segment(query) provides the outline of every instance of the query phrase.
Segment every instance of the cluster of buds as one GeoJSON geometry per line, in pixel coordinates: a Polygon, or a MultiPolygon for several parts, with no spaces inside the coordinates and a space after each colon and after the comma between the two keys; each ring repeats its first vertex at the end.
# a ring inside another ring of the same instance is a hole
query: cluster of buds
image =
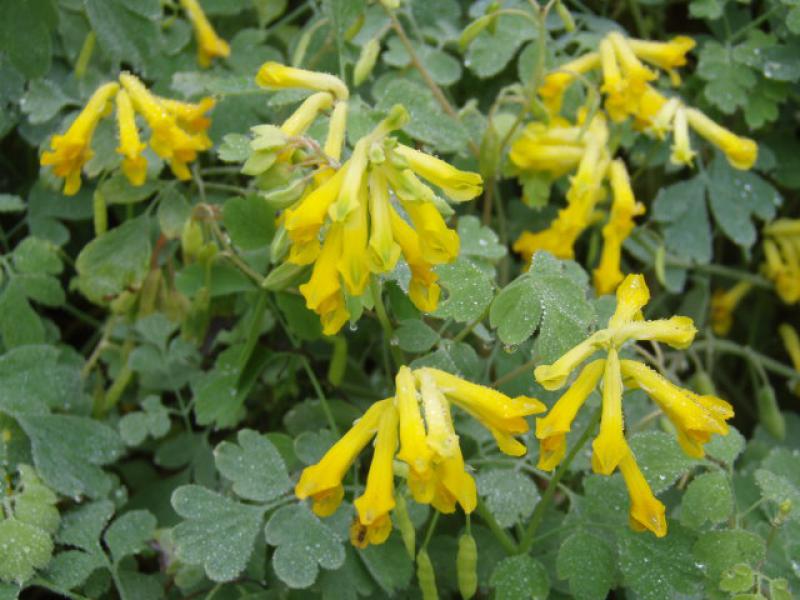
{"type": "Polygon", "coordinates": [[[641,340],[662,342],[678,349],[688,348],[697,333],[690,318],[681,316],[657,320],[644,320],[640,312],[649,300],[649,291],[642,275],[628,275],[617,290],[617,307],[606,328],[595,333],[571,349],[551,365],[541,365],[534,370],[535,379],[547,390],[556,390],[563,387],[574,370],[598,352],[603,351],[607,357],[594,360],[586,365],[545,417],[537,418],[536,436],[540,441],[539,469],[552,470],[562,461],[566,450],[566,436],[578,411],[602,378],[602,406],[600,431],[593,443],[592,468],[597,474],[610,475],[619,467],[631,497],[630,521],[633,528],[639,530],[647,529],[660,537],[666,535],[665,507],[654,495],[637,464],[634,455],[625,438],[622,404],[624,387],[640,388],[656,403],[674,425],[679,444],[688,455],[697,458],[704,456],[703,445],[709,441],[712,434],[727,435],[728,429],[726,421],[733,416],[733,408],[725,401],[712,395],[700,395],[676,385],[640,361],[621,359],[619,354],[626,342],[641,340]]]}
{"type": "Polygon", "coordinates": [[[383,543],[392,530],[391,512],[396,506],[394,479],[396,471],[405,478],[415,502],[431,505],[441,513],[453,513],[458,503],[466,513],[471,513],[477,505],[476,483],[466,470],[458,436],[454,430],[451,405],[456,406],[477,420],[490,431],[502,452],[512,456],[522,456],[526,451],[525,446],[513,437],[529,431],[526,416],[545,411],[545,406],[535,398],[523,397],[512,398],[490,388],[472,383],[438,369],[401,367],[396,375],[396,396],[375,403],[366,412],[318,462],[303,471],[294,492],[301,499],[312,498],[312,510],[319,516],[329,516],[337,510],[344,496],[343,478],[361,451],[375,438],[374,451],[363,494],[354,500],[357,515],[351,529],[351,542],[358,547],[383,543]]]}
{"type": "Polygon", "coordinates": [[[658,78],[658,71],[650,67],[667,71],[675,86],[681,81],[675,69],[686,64],[686,54],[696,45],[691,38],[680,36],[668,42],[657,42],[627,38],[619,32],[613,32],[602,38],[597,52],[590,52],[561,66],[558,70],[547,75],[539,92],[547,108],[554,114],[559,113],[566,89],[578,78],[596,69],[602,70],[601,92],[605,95],[605,110],[614,123],[633,118],[637,129],[647,131],[661,140],[672,130],[674,143],[671,160],[677,164],[691,164],[695,153],[691,148],[689,132],[690,127],[724,152],[730,163],[737,169],[750,169],[757,159],[757,146],[754,141],[736,135],[716,123],[699,110],[686,106],[677,98],[667,98],[650,84],[658,78]]]}
{"type": "Polygon", "coordinates": [[[256,127],[245,171],[266,181],[289,177],[289,183],[264,195],[277,208],[284,208],[280,218],[280,230],[273,248],[273,257],[293,265],[314,265],[309,281],[299,287],[309,308],[319,314],[325,334],[335,334],[350,317],[347,299],[363,296],[372,276],[392,271],[402,254],[410,270],[409,297],[421,311],[433,311],[437,306],[440,292],[433,266],[454,261],[461,245],[457,233],[446,225],[444,218],[453,212],[448,203],[420,178],[437,187],[449,201],[458,202],[469,200],[482,192],[482,180],[479,174],[458,170],[442,160],[398,142],[391,134],[405,125],[409,116],[404,108],[396,104],[374,130],[357,141],[348,159],[341,162],[346,130],[348,88],[332,75],[297,69],[267,62],[260,70],[256,82],[271,89],[300,88],[316,91],[279,127],[268,125],[256,127]],[[327,136],[322,148],[303,135],[322,112],[331,110],[327,136]]]}
{"type": "Polygon", "coordinates": [[[536,251],[545,250],[560,258],[573,258],[575,241],[597,218],[596,206],[605,196],[604,181],[609,181],[613,196],[609,218],[603,229],[604,246],[599,266],[594,272],[594,283],[599,294],[612,293],[623,277],[620,265],[622,244],[634,227],[634,217],[644,213],[644,206],[635,200],[624,161],[611,159],[608,148],[608,129],[605,118],[599,113],[587,123],[580,121],[573,125],[558,116],[550,125],[530,123],[512,147],[509,158],[521,170],[543,172],[555,179],[575,170],[566,196],[567,204],[547,229],[537,232],[523,232],[512,247],[529,262],[536,251]]]}
{"type": "Polygon", "coordinates": [[[147,146],[141,139],[136,119],[137,112],[142,116],[150,131],[149,145],[158,156],[168,162],[175,176],[182,180],[191,178],[187,164],[195,160],[199,152],[209,149],[213,145],[206,132],[211,123],[206,114],[214,105],[213,98],[204,98],[198,103],[190,103],[154,95],[135,75],[125,72],[119,76],[119,82],[109,82],[98,88],[64,134],[51,136],[50,149],[43,153],[40,161],[42,166],[50,166],[56,176],[64,179],[64,195],[74,195],[81,188],[81,171],[93,155],[92,138],[99,122],[111,113],[115,102],[119,141],[117,151],[122,157],[122,171],[133,186],[140,186],[145,182],[147,174],[147,161],[143,153],[147,146]]]}

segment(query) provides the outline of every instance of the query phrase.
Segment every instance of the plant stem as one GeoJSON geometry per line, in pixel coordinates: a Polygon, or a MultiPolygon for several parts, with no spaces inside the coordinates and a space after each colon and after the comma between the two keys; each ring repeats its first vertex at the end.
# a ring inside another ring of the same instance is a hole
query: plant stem
{"type": "Polygon", "coordinates": [[[329,425],[336,437],[339,437],[340,433],[333,414],[326,397],[318,380],[306,357],[301,355],[298,355],[305,371],[308,376],[321,404],[321,406],[329,425]]]}
{"type": "Polygon", "coordinates": [[[382,291],[374,277],[370,285],[375,305],[375,311],[384,333],[385,341],[389,348],[396,367],[397,368],[405,364],[405,357],[401,349],[393,341],[395,338],[394,331],[388,316],[382,297],[382,291]]]}
{"type": "Polygon", "coordinates": [[[253,352],[260,334],[260,326],[267,303],[267,297],[269,292],[260,289],[257,293],[257,297],[255,305],[253,309],[252,317],[248,325],[247,337],[239,358],[239,371],[238,380],[240,380],[246,366],[253,352]]]}
{"type": "Polygon", "coordinates": [[[466,326],[453,338],[452,338],[454,342],[459,342],[464,340],[487,316],[489,311],[489,306],[481,314],[481,315],[466,326]]]}
{"type": "Polygon", "coordinates": [[[560,481],[566,473],[571,463],[592,435],[599,421],[601,410],[598,406],[592,416],[588,425],[569,453],[559,466],[549,483],[540,501],[536,506],[526,529],[520,542],[518,550],[518,554],[527,554],[531,548],[537,531],[544,519],[545,514],[551,503],[560,481]]]}
{"type": "Polygon", "coordinates": [[[539,361],[536,357],[512,370],[492,382],[492,387],[496,388],[512,380],[528,371],[536,366],[539,361]]]}
{"type": "Polygon", "coordinates": [[[517,545],[509,534],[499,524],[480,498],[478,497],[476,509],[478,513],[499,543],[500,543],[509,555],[517,553],[517,545]]]}
{"type": "Polygon", "coordinates": [[[434,510],[434,514],[431,518],[426,535],[419,551],[420,552],[426,549],[432,537],[436,527],[440,514],[438,510],[434,510]]]}
{"type": "Polygon", "coordinates": [[[760,363],[761,367],[776,374],[787,378],[791,380],[796,380],[800,379],[800,372],[784,364],[754,350],[748,346],[743,346],[729,340],[715,338],[698,341],[692,346],[699,351],[712,345],[714,350],[721,353],[734,355],[749,361],[760,363]]]}

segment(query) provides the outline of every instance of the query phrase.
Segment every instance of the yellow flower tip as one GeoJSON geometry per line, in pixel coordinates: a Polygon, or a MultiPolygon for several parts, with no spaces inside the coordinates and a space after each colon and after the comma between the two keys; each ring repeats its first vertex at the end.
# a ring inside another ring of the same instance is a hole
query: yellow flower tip
{"type": "Polygon", "coordinates": [[[511,403],[516,405],[519,407],[514,411],[521,415],[532,415],[542,413],[547,410],[547,406],[537,398],[525,396],[518,396],[511,399],[511,403]]]}
{"type": "Polygon", "coordinates": [[[611,347],[605,362],[603,375],[602,408],[600,431],[593,443],[592,467],[595,472],[606,475],[610,475],[629,451],[624,435],[624,428],[622,406],[623,383],[618,355],[615,349],[611,347]]]}
{"type": "Polygon", "coordinates": [[[333,515],[339,507],[344,496],[344,487],[340,484],[326,489],[320,490],[314,488],[314,479],[319,475],[307,469],[302,472],[301,479],[295,487],[295,495],[302,500],[312,497],[312,510],[318,517],[327,517],[333,515]]]}
{"type": "Polygon", "coordinates": [[[442,160],[404,145],[400,144],[393,150],[409,163],[409,167],[417,174],[442,189],[448,197],[457,202],[470,200],[482,193],[483,187],[483,180],[480,174],[472,172],[462,171],[442,160]]]}
{"type": "Polygon", "coordinates": [[[626,339],[649,340],[663,342],[677,349],[684,349],[690,346],[697,332],[692,319],[685,316],[674,316],[668,319],[630,322],[614,330],[614,340],[617,345],[621,345],[626,339]]]}
{"type": "Polygon", "coordinates": [[[667,533],[667,525],[664,505],[654,496],[650,487],[640,470],[633,455],[629,450],[620,462],[619,467],[624,479],[631,500],[630,515],[630,522],[633,529],[639,531],[649,530],[658,537],[664,537],[667,533]]]}
{"type": "Polygon", "coordinates": [[[50,150],[43,152],[39,162],[43,166],[50,166],[56,176],[65,180],[63,193],[68,196],[76,194],[81,186],[81,173],[83,166],[92,158],[91,142],[96,128],[101,119],[109,113],[112,101],[119,90],[119,84],[112,82],[101,85],[93,94],[85,106],[63,135],[54,135],[50,140],[50,150]]]}
{"type": "MultiPolygon", "coordinates": [[[[540,438],[539,455],[537,464],[537,468],[546,471],[552,471],[559,465],[565,456],[567,447],[566,440],[566,434],[562,433],[540,438]]],[[[538,436],[538,423],[543,419],[537,419],[537,438],[538,436]]]]}
{"type": "Polygon", "coordinates": [[[738,283],[728,290],[716,290],[712,296],[710,310],[710,317],[712,329],[716,335],[724,336],[728,334],[731,328],[733,320],[733,313],[743,298],[752,289],[752,284],[745,281],[738,283]]]}
{"type": "Polygon", "coordinates": [[[436,310],[441,293],[441,289],[439,285],[434,282],[438,278],[432,271],[428,271],[433,278],[432,282],[430,277],[419,277],[416,273],[412,273],[412,277],[409,286],[409,297],[417,309],[424,313],[431,313],[436,310]]]}
{"type": "MultiPolygon", "coordinates": [[[[475,480],[466,470],[460,448],[452,457],[444,459],[437,467],[437,475],[439,482],[437,494],[447,512],[453,512],[455,500],[461,506],[465,513],[469,514],[474,511],[477,505],[477,492],[475,480]]],[[[435,502],[434,506],[438,509],[435,502]]]]}
{"type": "Polygon", "coordinates": [[[550,365],[541,365],[535,368],[534,375],[537,382],[548,391],[558,390],[565,384],[567,379],[574,369],[593,354],[597,349],[599,344],[604,340],[605,332],[601,331],[594,334],[571,349],[550,365]]]}
{"type": "Polygon", "coordinates": [[[615,312],[609,321],[609,327],[617,327],[635,319],[636,315],[640,313],[641,309],[649,302],[650,298],[649,289],[643,275],[639,274],[628,274],[616,290],[617,304],[615,312]]]}
{"type": "Polygon", "coordinates": [[[419,242],[423,260],[431,264],[443,264],[451,262],[458,256],[460,245],[460,239],[456,231],[449,228],[436,207],[432,202],[423,201],[421,202],[403,202],[403,206],[406,210],[419,236],[419,242]]]}
{"type": "Polygon", "coordinates": [[[339,100],[347,100],[349,96],[348,88],[340,79],[332,75],[291,67],[275,62],[266,62],[260,68],[256,77],[257,84],[268,89],[300,88],[319,91],[330,92],[339,100]]]}
{"type": "MultiPolygon", "coordinates": [[[[397,455],[398,459],[408,464],[411,470],[410,477],[416,477],[419,482],[427,482],[430,478],[428,474],[430,470],[433,453],[427,444],[425,426],[420,409],[416,380],[411,370],[405,366],[401,366],[395,378],[396,393],[395,402],[398,411],[399,421],[400,450],[397,455]]],[[[431,494],[433,489],[427,489],[431,494]]]]}
{"type": "Polygon", "coordinates": [[[210,66],[213,58],[220,57],[228,57],[230,54],[230,47],[227,42],[219,37],[208,19],[201,6],[197,0],[180,0],[181,5],[184,9],[193,25],[198,48],[198,62],[200,66],[206,68],[210,66]]]}
{"type": "Polygon", "coordinates": [[[364,549],[370,545],[378,545],[384,543],[388,538],[391,533],[392,527],[391,519],[388,515],[384,515],[369,524],[363,524],[357,516],[351,525],[349,533],[352,545],[360,549],[364,549]]]}
{"type": "Polygon", "coordinates": [[[737,169],[744,170],[751,169],[757,160],[758,150],[757,143],[748,138],[740,137],[716,123],[699,110],[687,107],[686,112],[689,125],[703,137],[723,151],[730,164],[737,169]]]}
{"type": "Polygon", "coordinates": [[[637,57],[664,70],[670,71],[678,67],[686,66],[687,60],[686,56],[696,45],[695,40],[687,36],[678,36],[667,42],[658,42],[630,39],[629,44],[637,57]]]}

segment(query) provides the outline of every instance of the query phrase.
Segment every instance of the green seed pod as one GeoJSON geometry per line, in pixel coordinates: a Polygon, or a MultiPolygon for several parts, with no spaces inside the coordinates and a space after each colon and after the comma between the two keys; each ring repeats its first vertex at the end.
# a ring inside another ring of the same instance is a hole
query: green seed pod
{"type": "Polygon", "coordinates": [[[106,202],[103,194],[98,189],[93,195],[93,215],[95,235],[99,236],[106,233],[108,225],[107,208],[106,202]]]}
{"type": "Polygon", "coordinates": [[[464,533],[459,539],[456,565],[457,569],[458,588],[464,600],[468,600],[474,596],[477,590],[478,579],[477,574],[477,546],[475,541],[470,533],[464,533]]]}
{"type": "Polygon", "coordinates": [[[181,236],[181,244],[184,262],[192,262],[197,256],[203,245],[204,239],[202,227],[199,222],[190,218],[185,222],[181,236]]]}
{"type": "Polygon", "coordinates": [[[369,77],[373,70],[380,52],[380,41],[376,38],[372,38],[364,45],[354,68],[354,72],[353,77],[355,85],[358,86],[369,77]]]}
{"type": "Polygon", "coordinates": [[[468,25],[462,32],[459,38],[459,45],[461,50],[464,51],[481,32],[489,26],[492,22],[496,20],[496,16],[492,14],[488,14],[480,17],[468,25]]]}
{"type": "Polygon", "coordinates": [[[341,384],[346,368],[347,362],[348,346],[347,339],[343,336],[336,336],[332,338],[333,350],[328,370],[327,377],[329,381],[333,386],[337,387],[341,384]]]}
{"type": "Polygon", "coordinates": [[[110,304],[110,309],[113,314],[118,315],[122,315],[128,313],[134,305],[138,297],[138,293],[134,293],[128,290],[123,290],[110,304]]]}
{"type": "Polygon", "coordinates": [[[666,286],[666,248],[661,244],[656,251],[654,258],[654,268],[657,279],[661,285],[666,286]]]}
{"type": "Polygon", "coordinates": [[[786,431],[785,421],[777,403],[773,388],[768,385],[766,385],[757,392],[757,404],[759,420],[769,434],[779,440],[784,440],[786,431]]]}
{"type": "Polygon", "coordinates": [[[260,283],[262,288],[272,291],[281,291],[293,286],[300,282],[309,268],[307,265],[298,265],[286,262],[271,270],[265,279],[260,283]]]}
{"type": "Polygon", "coordinates": [[[564,25],[566,31],[570,33],[574,31],[576,27],[574,20],[569,10],[564,6],[562,2],[558,1],[555,6],[558,15],[564,25]]]}
{"type": "Polygon", "coordinates": [[[152,314],[156,308],[156,301],[162,282],[162,273],[159,268],[150,270],[143,283],[140,291],[138,316],[143,317],[152,314]]]}
{"type": "Polygon", "coordinates": [[[426,550],[422,549],[417,555],[417,571],[418,583],[422,592],[422,596],[423,600],[438,600],[438,594],[436,586],[435,573],[431,560],[426,550]]]}
{"type": "Polygon", "coordinates": [[[705,395],[710,395],[717,396],[717,391],[715,385],[709,374],[705,371],[698,371],[690,378],[689,383],[690,387],[695,390],[698,394],[705,395]]]}
{"type": "Polygon", "coordinates": [[[280,262],[289,250],[290,242],[287,231],[283,225],[278,227],[278,228],[270,244],[270,261],[272,264],[276,264],[280,262]]]}
{"type": "Polygon", "coordinates": [[[404,544],[410,559],[414,558],[416,545],[415,534],[415,528],[409,516],[405,497],[401,494],[397,494],[395,512],[394,510],[395,524],[400,532],[404,544]]]}
{"type": "Polygon", "coordinates": [[[365,21],[365,13],[361,11],[357,18],[354,22],[344,33],[344,37],[347,42],[351,41],[359,33],[363,26],[365,21]]]}

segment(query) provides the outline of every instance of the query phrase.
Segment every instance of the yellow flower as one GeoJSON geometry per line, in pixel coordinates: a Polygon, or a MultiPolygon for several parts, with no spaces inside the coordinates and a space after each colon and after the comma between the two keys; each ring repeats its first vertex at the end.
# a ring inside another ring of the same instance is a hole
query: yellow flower
{"type": "Polygon", "coordinates": [[[419,235],[400,217],[390,205],[390,219],[392,234],[398,244],[411,272],[411,279],[409,285],[409,297],[416,307],[423,312],[432,312],[437,308],[440,293],[440,287],[436,282],[439,276],[433,272],[431,263],[427,262],[423,257],[419,235]]]}
{"type": "Polygon", "coordinates": [[[357,519],[351,531],[351,542],[357,547],[363,548],[370,544],[380,544],[385,542],[391,532],[392,525],[389,513],[395,507],[394,488],[393,459],[397,448],[398,438],[398,411],[391,403],[383,412],[379,422],[374,453],[370,467],[364,493],[353,502],[357,513],[357,519]]]}
{"type": "Polygon", "coordinates": [[[678,36],[667,42],[656,42],[647,40],[629,39],[628,43],[637,57],[668,72],[674,86],[680,84],[680,78],[674,69],[687,65],[686,54],[694,48],[696,44],[694,40],[686,36],[678,36]]]}
{"type": "Polygon", "coordinates": [[[266,62],[260,68],[255,80],[260,86],[270,89],[299,88],[332,93],[337,100],[347,100],[349,96],[348,88],[341,80],[333,75],[286,66],[276,62],[266,62]]]}
{"type": "Polygon", "coordinates": [[[737,169],[746,170],[751,168],[756,162],[758,149],[756,144],[753,140],[738,136],[714,122],[699,110],[692,108],[686,108],[686,115],[690,126],[700,135],[724,152],[730,164],[737,169]]]}
{"type": "Polygon", "coordinates": [[[599,49],[603,76],[603,82],[601,90],[606,96],[605,109],[612,121],[621,122],[635,110],[635,98],[629,89],[629,82],[623,78],[613,43],[610,39],[604,38],[600,43],[599,49]]]}
{"type": "MultiPolygon", "coordinates": [[[[524,397],[512,398],[486,387],[474,384],[439,370],[426,368],[413,371],[403,365],[396,375],[396,397],[375,403],[317,463],[304,470],[294,491],[300,499],[312,498],[314,512],[322,517],[333,514],[343,498],[342,479],[357,456],[375,435],[375,448],[364,492],[354,501],[357,517],[351,528],[351,542],[358,547],[383,543],[391,531],[391,512],[395,506],[394,470],[404,477],[416,502],[433,505],[436,510],[450,513],[458,503],[467,514],[477,506],[476,483],[467,470],[451,418],[451,404],[455,404],[478,419],[489,428],[503,428],[502,435],[507,437],[528,431],[524,416],[545,410],[537,399],[524,397]],[[395,458],[408,466],[393,466],[395,458]]],[[[507,451],[503,443],[500,450],[507,451]]]]}
{"type": "Polygon", "coordinates": [[[643,214],[645,210],[643,205],[636,202],[631,188],[629,176],[624,164],[621,160],[617,159],[612,162],[609,169],[610,179],[613,195],[613,201],[609,220],[602,230],[604,242],[599,265],[593,274],[595,287],[599,295],[612,293],[623,279],[623,275],[620,268],[622,244],[634,227],[634,217],[643,214]]]}
{"type": "Polygon", "coordinates": [[[674,118],[678,109],[681,106],[679,98],[672,98],[663,103],[649,123],[648,131],[658,139],[661,140],[665,139],[667,132],[672,130],[674,118]]]}
{"type": "Polygon", "coordinates": [[[576,78],[596,68],[600,63],[599,53],[591,52],[562,65],[555,71],[548,74],[538,91],[546,107],[554,114],[560,111],[564,93],[576,78]]]}
{"type": "Polygon", "coordinates": [[[135,120],[135,115],[130,98],[126,91],[122,90],[116,95],[117,117],[120,143],[116,151],[123,156],[122,170],[132,185],[137,186],[142,186],[146,178],[147,161],[141,154],[147,146],[141,142],[135,120]]]}
{"type": "Polygon", "coordinates": [[[303,135],[305,132],[322,111],[330,109],[333,105],[333,96],[327,92],[318,92],[306,98],[290,117],[281,125],[280,129],[288,137],[303,135]]]}
{"type": "Polygon", "coordinates": [[[342,479],[359,454],[375,435],[382,417],[388,410],[392,410],[393,399],[389,398],[376,403],[367,411],[339,441],[334,444],[317,464],[304,469],[295,488],[295,495],[301,500],[311,497],[313,501],[312,509],[318,516],[328,516],[333,514],[340,504],[344,493],[342,479]]]}
{"type": "Polygon", "coordinates": [[[660,537],[666,533],[663,507],[653,496],[637,467],[624,436],[624,422],[622,406],[624,386],[641,388],[661,409],[676,427],[678,441],[686,453],[694,457],[703,456],[703,445],[709,441],[712,434],[728,434],[727,422],[733,415],[731,404],[713,396],[702,396],[676,386],[641,362],[619,359],[618,351],[629,339],[662,341],[678,348],[687,347],[696,333],[690,318],[684,317],[646,321],[641,318],[641,310],[649,300],[649,291],[641,275],[628,275],[617,288],[617,307],[606,328],[595,333],[568,351],[552,365],[539,365],[534,372],[536,380],[546,389],[557,389],[563,386],[572,371],[599,350],[606,350],[606,360],[597,360],[587,365],[567,391],[555,404],[550,414],[537,420],[536,436],[540,441],[540,468],[551,470],[563,459],[566,449],[565,437],[579,408],[598,383],[602,371],[602,406],[600,431],[593,443],[592,467],[595,472],[609,475],[619,468],[622,472],[631,497],[631,524],[636,529],[647,528],[660,537]]]}
{"type": "Polygon", "coordinates": [[[439,159],[399,143],[394,150],[397,154],[408,161],[410,167],[414,172],[443,190],[448,197],[457,202],[471,200],[482,192],[483,186],[482,177],[477,173],[462,171],[439,159]]]}
{"type": "Polygon", "coordinates": [[[764,231],[766,238],[763,244],[765,259],[763,267],[764,274],[773,281],[777,294],[786,304],[793,304],[800,300],[800,220],[778,219],[765,227],[764,231]]]}
{"type": "Polygon", "coordinates": [[[342,250],[338,264],[338,268],[349,294],[353,296],[360,296],[364,291],[369,281],[370,269],[367,251],[368,237],[368,225],[367,220],[368,206],[367,190],[366,186],[362,186],[359,191],[360,197],[356,209],[344,222],[343,227],[342,250]]]}
{"type": "Polygon", "coordinates": [[[570,431],[572,423],[577,413],[589,395],[595,388],[605,368],[605,360],[599,359],[586,365],[573,383],[544,417],[536,418],[536,436],[540,441],[540,453],[537,468],[549,471],[554,469],[562,460],[566,451],[566,434],[570,431]]]}
{"type": "MultiPolygon", "coordinates": [[[[783,323],[779,327],[778,331],[781,338],[794,367],[798,372],[798,377],[800,377],[800,338],[795,328],[787,323],[783,323]]],[[[800,382],[794,388],[795,395],[800,395],[800,382]]]]}
{"type": "Polygon", "coordinates": [[[674,142],[670,159],[673,164],[678,165],[692,165],[695,154],[691,147],[687,117],[687,110],[680,105],[676,110],[673,123],[673,136],[674,142]]]}
{"type": "Polygon", "coordinates": [[[637,531],[649,530],[659,537],[664,537],[667,533],[667,525],[665,515],[665,506],[655,498],[649,485],[641,472],[631,451],[629,449],[618,465],[622,474],[631,499],[630,518],[631,527],[637,531]]]}
{"type": "Polygon", "coordinates": [[[430,202],[402,202],[403,205],[419,235],[420,246],[424,260],[432,264],[439,264],[451,262],[458,256],[460,241],[457,233],[453,230],[448,228],[437,208],[430,202]]]}
{"type": "Polygon", "coordinates": [[[75,119],[63,135],[53,135],[50,141],[51,150],[46,151],[42,154],[40,162],[42,166],[52,166],[54,175],[65,180],[63,194],[70,196],[75,194],[79,191],[81,184],[81,172],[83,167],[93,155],[91,144],[92,138],[97,125],[102,118],[108,114],[111,102],[119,89],[119,84],[112,82],[100,86],[93,94],[82,111],[75,119]]]}
{"type": "Polygon", "coordinates": [[[625,37],[618,32],[610,32],[608,38],[612,44],[625,78],[627,86],[632,94],[640,95],[644,92],[648,82],[657,78],[656,74],[641,63],[625,37]]]}
{"type": "Polygon", "coordinates": [[[185,102],[163,97],[158,97],[158,101],[176,118],[179,125],[191,133],[201,133],[206,131],[211,125],[211,120],[205,115],[214,107],[216,103],[214,99],[210,97],[204,97],[197,103],[185,102]]]}
{"type": "Polygon", "coordinates": [[[228,57],[230,54],[230,47],[227,42],[220,38],[209,21],[198,1],[199,0],[180,0],[181,5],[186,12],[193,26],[198,48],[198,62],[202,68],[209,67],[213,58],[218,57],[228,57]]]}
{"type": "Polygon", "coordinates": [[[728,334],[731,328],[733,320],[733,313],[738,305],[744,297],[752,288],[752,283],[745,281],[741,281],[728,290],[716,290],[711,298],[710,317],[712,330],[719,336],[724,336],[728,334]]]}
{"type": "Polygon", "coordinates": [[[190,133],[179,126],[176,116],[166,108],[162,102],[146,88],[138,78],[129,73],[122,73],[120,77],[120,82],[130,97],[135,109],[144,117],[151,129],[150,145],[157,154],[169,162],[173,173],[181,180],[188,180],[190,176],[187,164],[196,159],[198,151],[207,150],[210,146],[210,142],[204,133],[190,133]]]}
{"type": "Polygon", "coordinates": [[[385,175],[380,169],[375,169],[370,173],[369,198],[369,210],[371,221],[371,227],[368,252],[372,271],[376,273],[383,273],[393,270],[399,258],[401,250],[392,233],[391,218],[391,207],[387,180],[385,175]]]}
{"type": "Polygon", "coordinates": [[[340,160],[345,138],[348,109],[348,105],[346,101],[337,101],[334,106],[330,119],[328,132],[323,150],[327,156],[336,161],[340,160]]]}
{"type": "Polygon", "coordinates": [[[314,266],[310,280],[298,288],[305,299],[307,307],[319,314],[323,327],[323,334],[332,335],[339,331],[350,316],[346,308],[339,278],[338,263],[342,251],[343,237],[343,230],[341,225],[337,224],[330,228],[314,266]]]}

